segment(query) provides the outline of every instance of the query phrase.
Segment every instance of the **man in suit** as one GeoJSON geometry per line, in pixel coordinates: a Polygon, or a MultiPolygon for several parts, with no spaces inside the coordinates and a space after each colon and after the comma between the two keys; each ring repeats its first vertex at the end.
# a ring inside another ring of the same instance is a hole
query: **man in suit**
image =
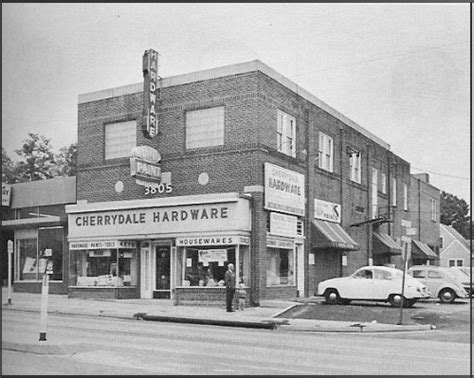
{"type": "Polygon", "coordinates": [[[228,263],[228,269],[225,274],[226,297],[226,304],[227,312],[233,312],[232,305],[233,300],[235,291],[236,283],[236,279],[234,271],[234,266],[231,262],[229,265],[228,263]]]}

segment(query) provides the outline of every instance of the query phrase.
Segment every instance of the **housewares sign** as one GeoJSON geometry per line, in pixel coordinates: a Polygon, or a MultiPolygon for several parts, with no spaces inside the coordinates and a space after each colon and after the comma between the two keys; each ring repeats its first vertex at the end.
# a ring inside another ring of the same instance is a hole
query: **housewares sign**
{"type": "Polygon", "coordinates": [[[183,232],[196,232],[250,230],[250,215],[248,201],[240,198],[238,201],[219,204],[207,204],[123,210],[117,210],[77,213],[68,214],[69,230],[69,239],[111,236],[132,236],[143,235],[172,234],[183,232]]]}
{"type": "Polygon", "coordinates": [[[296,215],[303,216],[305,211],[304,175],[275,165],[270,163],[265,163],[265,208],[268,210],[272,210],[279,211],[296,215]]]}
{"type": "Polygon", "coordinates": [[[314,199],[314,218],[317,219],[338,223],[342,222],[341,221],[341,204],[333,203],[317,199],[314,199]]]}
{"type": "Polygon", "coordinates": [[[156,97],[156,92],[158,80],[158,54],[155,50],[149,49],[143,54],[143,64],[142,68],[144,79],[144,113],[143,132],[145,137],[151,139],[155,137],[158,133],[158,122],[156,114],[156,108],[157,104],[156,97]]]}

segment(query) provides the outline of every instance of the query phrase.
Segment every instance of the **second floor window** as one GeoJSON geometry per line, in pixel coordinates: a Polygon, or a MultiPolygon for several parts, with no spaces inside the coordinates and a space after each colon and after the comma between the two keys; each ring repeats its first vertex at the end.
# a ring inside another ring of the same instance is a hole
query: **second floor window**
{"type": "Polygon", "coordinates": [[[188,111],[186,114],[186,149],[194,148],[209,147],[224,145],[224,106],[188,111]]]}
{"type": "Polygon", "coordinates": [[[333,138],[323,133],[319,133],[319,149],[318,160],[319,168],[323,169],[330,172],[333,172],[333,149],[334,151],[333,142],[333,138]]]}
{"type": "Polygon", "coordinates": [[[371,170],[372,172],[371,185],[372,213],[372,218],[376,218],[378,215],[378,187],[377,183],[378,177],[378,173],[377,169],[373,168],[371,170]]]}
{"type": "Polygon", "coordinates": [[[436,222],[437,220],[437,201],[435,199],[431,199],[431,220],[436,222]]]}
{"type": "Polygon", "coordinates": [[[137,134],[137,128],[136,121],[129,121],[125,122],[105,124],[105,159],[111,159],[131,156],[130,155],[131,150],[136,146],[137,134]]]}
{"type": "Polygon", "coordinates": [[[408,211],[408,188],[406,184],[403,184],[403,200],[404,210],[407,211],[408,211]]]}
{"type": "Polygon", "coordinates": [[[350,173],[350,180],[354,182],[361,183],[361,156],[360,152],[356,151],[351,151],[349,159],[350,173]]]}
{"type": "Polygon", "coordinates": [[[295,118],[279,110],[278,109],[277,116],[277,149],[278,151],[293,157],[297,156],[296,155],[296,145],[295,141],[296,135],[296,122],[295,118]]]}
{"type": "Polygon", "coordinates": [[[386,179],[386,175],[383,171],[381,174],[381,192],[384,194],[386,194],[387,190],[386,179]]]}
{"type": "Polygon", "coordinates": [[[395,178],[393,178],[392,181],[392,186],[391,201],[391,205],[393,206],[397,206],[397,183],[395,178]]]}

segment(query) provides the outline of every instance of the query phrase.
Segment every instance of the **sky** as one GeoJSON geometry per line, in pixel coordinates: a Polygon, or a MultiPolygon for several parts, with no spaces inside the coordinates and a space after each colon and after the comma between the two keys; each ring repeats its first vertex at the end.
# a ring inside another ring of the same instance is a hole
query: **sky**
{"type": "Polygon", "coordinates": [[[159,76],[168,77],[258,59],[388,143],[393,152],[411,164],[411,173],[429,172],[431,184],[470,203],[471,174],[470,91],[470,3],[395,4],[387,3],[358,4],[280,3],[153,3],[65,3],[43,4],[2,3],[2,145],[13,160],[20,159],[15,153],[30,132],[46,136],[56,151],[77,141],[77,107],[79,94],[142,82],[141,62],[144,51],[151,48],[160,53],[159,76]]]}

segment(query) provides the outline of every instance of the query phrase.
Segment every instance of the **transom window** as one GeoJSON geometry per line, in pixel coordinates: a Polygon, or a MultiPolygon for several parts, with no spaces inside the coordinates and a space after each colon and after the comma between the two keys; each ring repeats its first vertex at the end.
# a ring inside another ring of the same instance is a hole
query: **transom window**
{"type": "Polygon", "coordinates": [[[289,115],[282,111],[278,110],[277,115],[277,149],[278,151],[293,157],[297,156],[296,155],[296,147],[295,143],[296,131],[296,122],[295,118],[289,115]]]}
{"type": "Polygon", "coordinates": [[[319,135],[319,146],[318,157],[319,155],[318,164],[319,168],[323,169],[330,172],[333,172],[333,152],[334,148],[333,143],[333,138],[325,134],[320,132],[319,135]]]}
{"type": "Polygon", "coordinates": [[[216,107],[191,111],[186,112],[186,149],[218,146],[224,144],[224,106],[216,107]]]}
{"type": "Polygon", "coordinates": [[[130,156],[130,152],[136,145],[136,138],[137,140],[136,131],[137,128],[136,121],[129,121],[125,122],[115,123],[105,125],[105,160],[130,156]]]}

